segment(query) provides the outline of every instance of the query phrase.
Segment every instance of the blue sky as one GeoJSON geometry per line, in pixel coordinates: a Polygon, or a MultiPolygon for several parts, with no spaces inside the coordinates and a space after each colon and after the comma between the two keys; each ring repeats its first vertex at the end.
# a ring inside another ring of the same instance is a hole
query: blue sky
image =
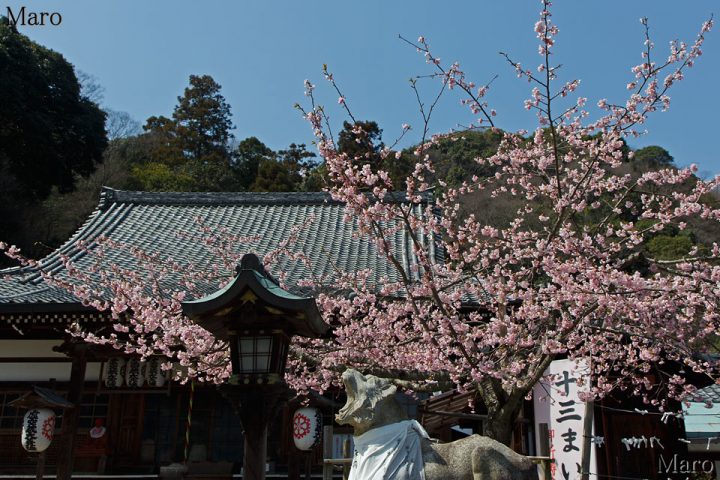
{"type": "MultiPolygon", "coordinates": [[[[255,135],[273,149],[282,149],[290,143],[312,142],[309,126],[292,107],[303,100],[303,79],[317,83],[320,98],[331,109],[332,119],[339,124],[345,119],[336,104],[337,97],[322,80],[321,67],[326,62],[339,82],[357,118],[376,120],[384,130],[384,140],[392,142],[404,122],[420,127],[418,110],[407,79],[430,72],[422,57],[397,38],[399,33],[412,40],[423,34],[442,60],[460,61],[470,78],[480,85],[499,74],[487,98],[498,113],[498,126],[511,130],[535,128],[535,116],[521,108],[530,86],[517,78],[497,52],[503,50],[533,69],[539,61],[533,27],[541,3],[527,0],[438,2],[434,1],[366,0],[362,2],[333,1],[127,0],[8,0],[0,3],[1,12],[24,5],[27,11],[58,11],[64,16],[61,26],[19,27],[30,38],[64,54],[76,67],[96,77],[105,89],[105,106],[127,112],[142,123],[150,115],[170,115],[191,74],[211,74],[221,85],[233,112],[237,139],[255,135]]],[[[700,26],[718,4],[713,0],[682,2],[647,0],[562,1],[553,6],[554,19],[561,31],[557,39],[556,58],[563,66],[563,79],[581,78],[580,94],[594,104],[600,97],[619,102],[628,94],[624,87],[631,78],[629,68],[639,62],[644,32],[638,18],[648,16],[658,58],[663,58],[671,38],[693,41],[700,26]]],[[[720,107],[720,30],[709,34],[701,60],[671,94],[671,111],[654,116],[647,125],[650,134],[630,143],[634,148],[658,143],[668,149],[679,165],[697,163],[703,176],[720,173],[717,142],[720,107]]],[[[431,123],[433,132],[443,132],[474,119],[459,103],[458,95],[447,95],[431,123]]],[[[419,127],[408,136],[403,146],[418,141],[419,127]]],[[[420,88],[430,96],[438,85],[425,82],[420,88]]]]}

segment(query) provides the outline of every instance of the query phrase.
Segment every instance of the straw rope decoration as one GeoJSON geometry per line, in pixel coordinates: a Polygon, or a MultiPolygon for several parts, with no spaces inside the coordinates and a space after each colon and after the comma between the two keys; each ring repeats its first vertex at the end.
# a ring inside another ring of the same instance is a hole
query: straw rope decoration
{"type": "Polygon", "coordinates": [[[190,391],[188,411],[186,425],[186,429],[184,449],[184,463],[187,463],[188,459],[190,439],[190,434],[192,418],[193,401],[195,388],[195,381],[191,379],[191,387],[190,391]]]}

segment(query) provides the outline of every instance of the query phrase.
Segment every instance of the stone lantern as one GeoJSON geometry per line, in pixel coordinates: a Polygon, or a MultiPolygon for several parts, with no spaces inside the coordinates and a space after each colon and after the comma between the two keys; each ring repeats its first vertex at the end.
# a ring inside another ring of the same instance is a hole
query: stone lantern
{"type": "Polygon", "coordinates": [[[271,278],[255,255],[247,254],[242,259],[235,278],[224,288],[204,298],[183,303],[183,311],[188,317],[220,339],[229,342],[232,367],[232,378],[221,390],[239,410],[244,432],[244,479],[249,480],[264,480],[265,472],[268,424],[282,405],[290,396],[290,391],[284,381],[284,374],[291,338],[296,335],[311,338],[320,338],[328,333],[330,327],[322,320],[314,298],[298,296],[283,289],[271,278]]]}

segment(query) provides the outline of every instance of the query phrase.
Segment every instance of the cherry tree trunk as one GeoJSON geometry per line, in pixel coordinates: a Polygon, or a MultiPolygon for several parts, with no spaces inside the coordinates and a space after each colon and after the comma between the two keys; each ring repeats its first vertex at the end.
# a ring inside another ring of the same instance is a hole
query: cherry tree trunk
{"type": "Polygon", "coordinates": [[[522,407],[522,399],[520,402],[514,401],[509,401],[501,406],[488,406],[488,416],[486,420],[483,424],[483,434],[507,446],[511,446],[513,433],[518,416],[522,407]]]}
{"type": "Polygon", "coordinates": [[[489,419],[484,425],[483,434],[505,445],[510,446],[514,427],[514,422],[491,420],[489,419]]]}

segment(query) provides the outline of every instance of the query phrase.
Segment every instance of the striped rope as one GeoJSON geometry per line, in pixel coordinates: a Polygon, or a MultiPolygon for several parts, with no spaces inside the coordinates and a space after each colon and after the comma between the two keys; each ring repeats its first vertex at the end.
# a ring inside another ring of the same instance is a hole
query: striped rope
{"type": "Polygon", "coordinates": [[[191,379],[191,387],[190,391],[188,411],[187,415],[186,428],[184,450],[184,463],[187,463],[188,459],[190,439],[190,434],[192,418],[193,401],[195,388],[195,381],[191,379]]]}

